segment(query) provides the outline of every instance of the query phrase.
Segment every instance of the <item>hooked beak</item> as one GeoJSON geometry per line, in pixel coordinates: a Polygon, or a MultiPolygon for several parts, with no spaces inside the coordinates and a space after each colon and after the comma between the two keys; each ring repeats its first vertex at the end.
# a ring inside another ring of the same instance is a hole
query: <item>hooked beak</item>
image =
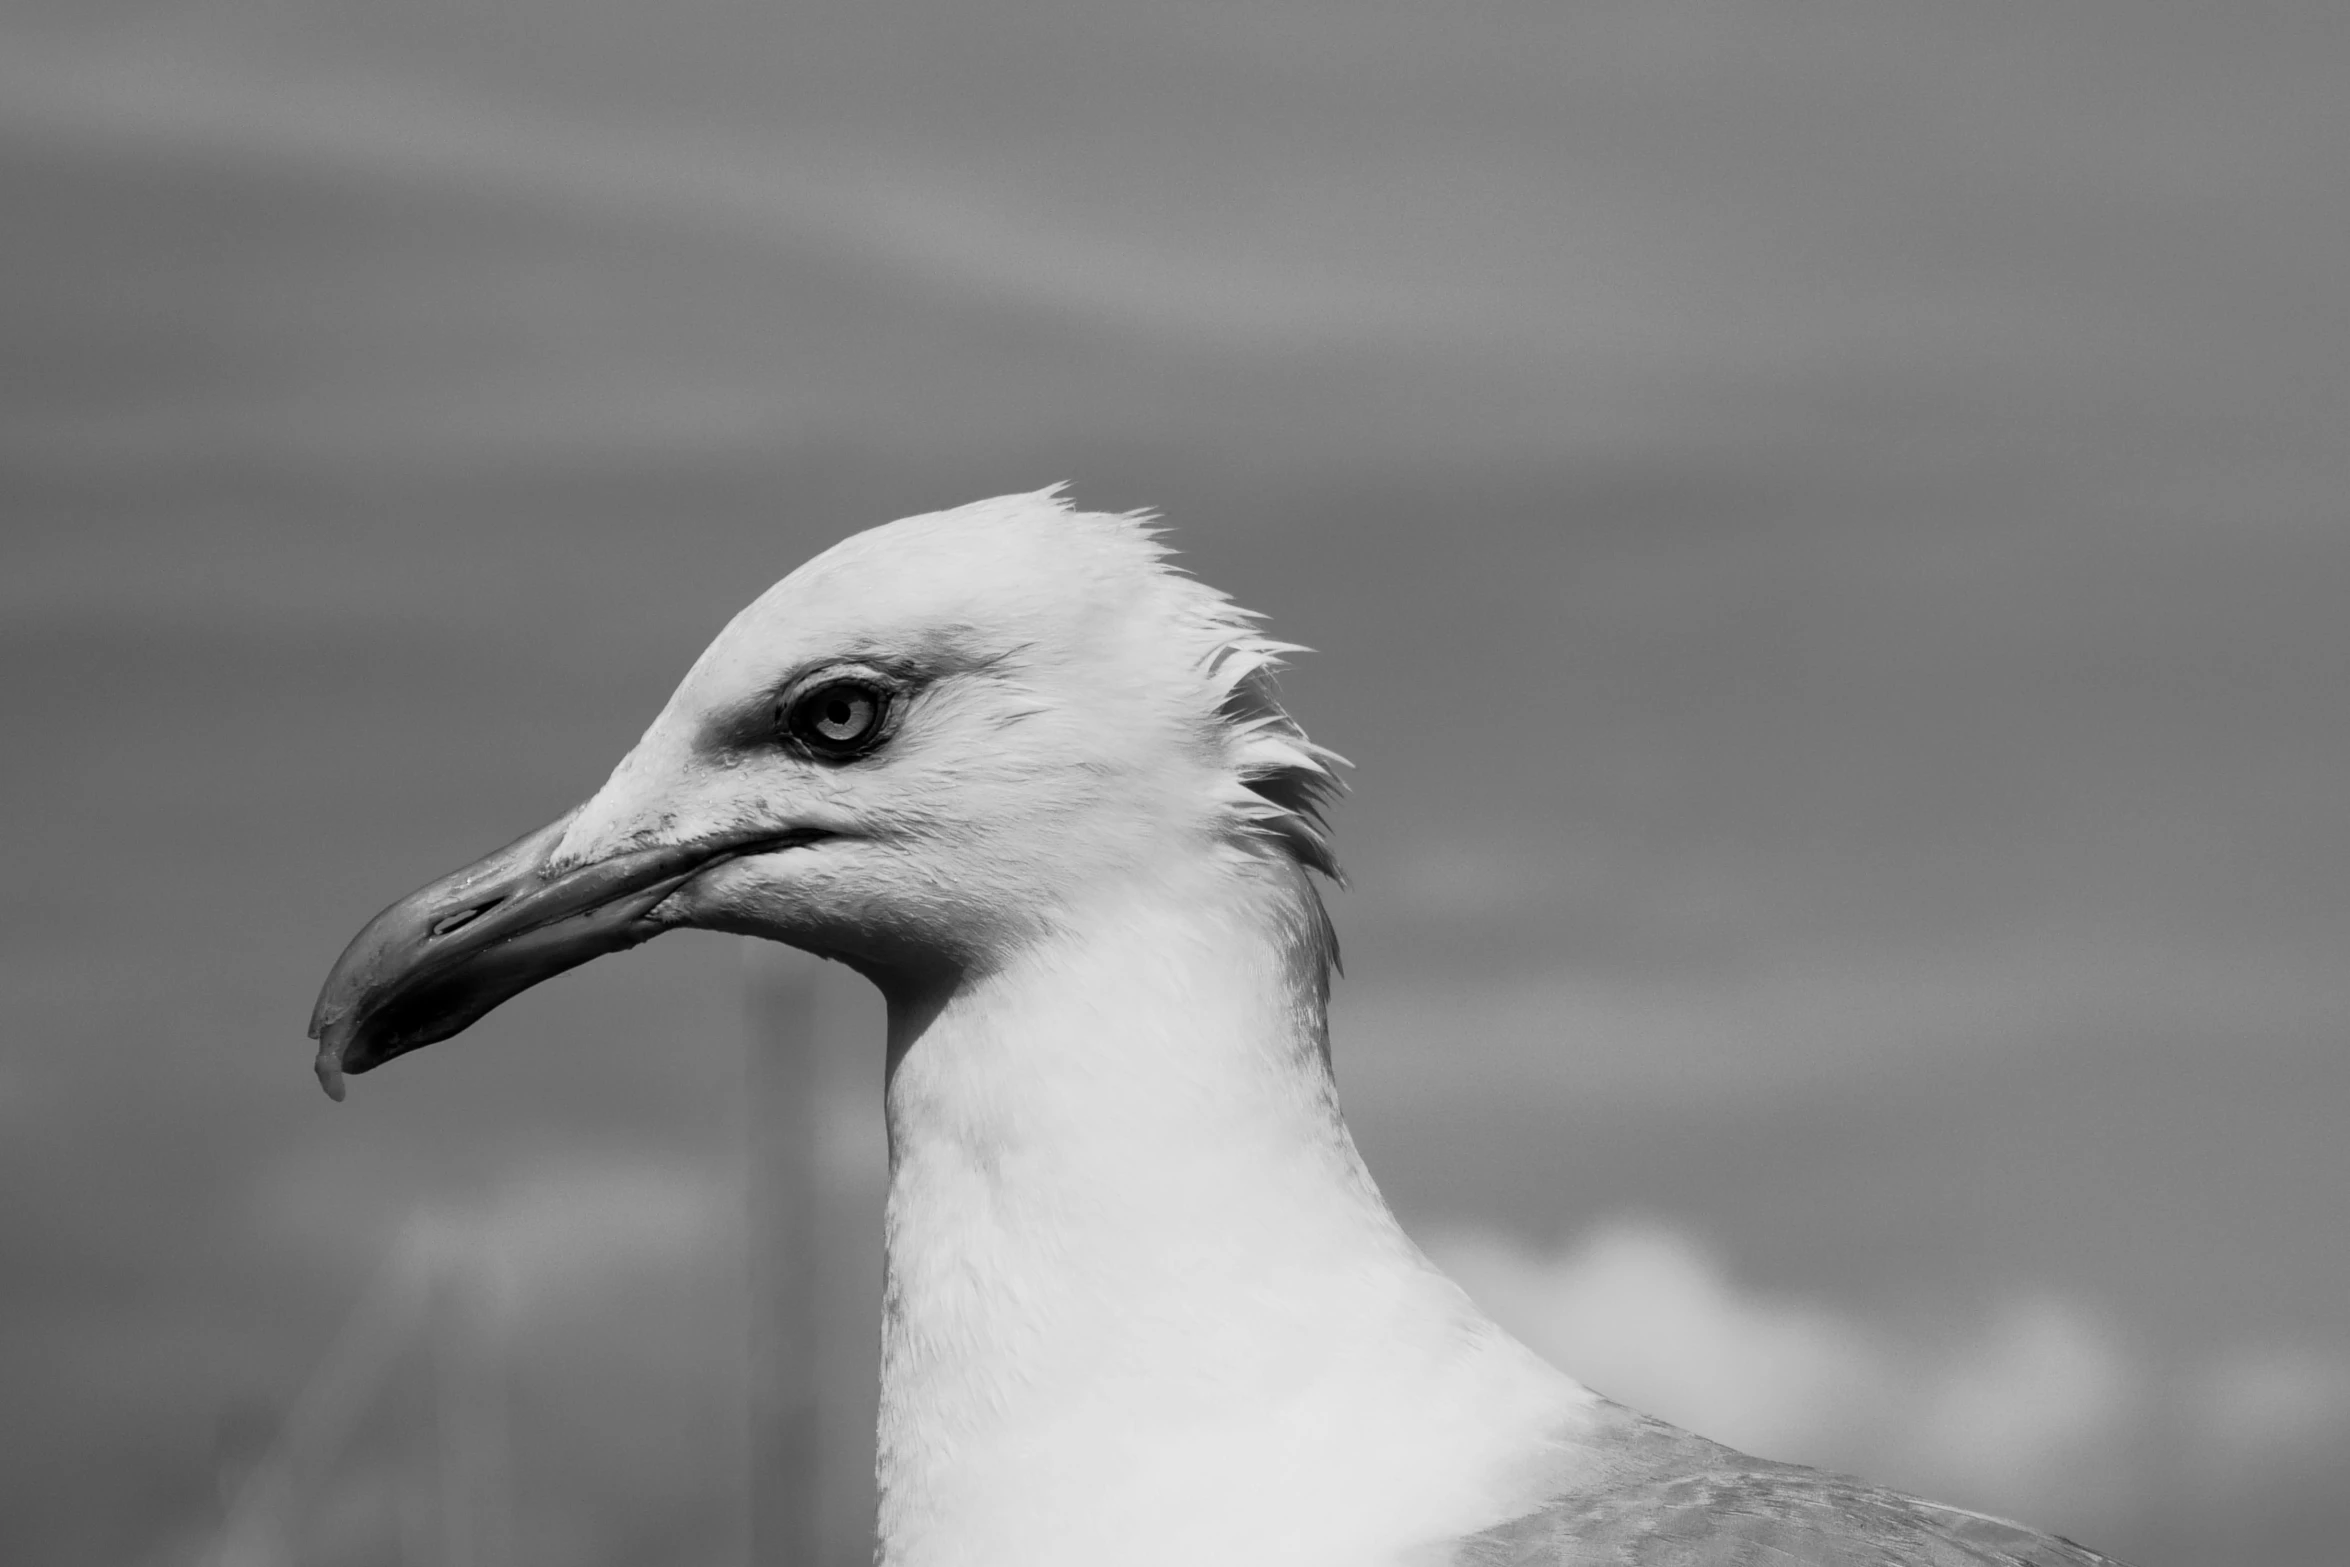
{"type": "Polygon", "coordinates": [[[308,1035],[319,1043],[314,1070],[329,1097],[341,1101],[345,1075],[364,1073],[395,1057],[454,1036],[512,997],[561,972],[650,939],[677,922],[655,917],[656,908],[683,884],[716,864],[829,836],[817,829],[627,850],[596,861],[554,868],[548,863],[576,811],[384,908],[357,934],[335,964],[314,1007],[308,1035]]]}

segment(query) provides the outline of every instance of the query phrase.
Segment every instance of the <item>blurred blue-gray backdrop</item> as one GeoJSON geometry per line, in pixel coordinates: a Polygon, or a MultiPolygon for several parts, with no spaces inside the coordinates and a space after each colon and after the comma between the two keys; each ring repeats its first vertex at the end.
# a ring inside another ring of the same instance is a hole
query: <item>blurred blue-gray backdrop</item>
{"type": "MultiPolygon", "coordinates": [[[[329,1107],[307,1074],[306,1006],[343,939],[382,902],[584,797],[727,614],[818,546],[870,522],[1065,478],[1087,506],[1163,508],[1192,567],[1321,651],[1288,680],[1305,723],[1360,765],[1343,811],[1341,1080],[1368,1155],[1416,1232],[1507,1320],[1590,1382],[1741,1443],[2024,1514],[2152,1567],[2338,1562],[2350,1525],[2350,441],[2350,11],[2338,5],[1537,3],[775,4],[736,0],[16,0],[0,18],[0,628],[7,878],[0,1075],[0,1559],[48,1564],[200,1561],[290,1443],[306,1453],[271,1512],[303,1563],[725,1563],[740,1554],[740,954],[695,935],[572,975],[329,1107]]],[[[841,1101],[843,1147],[869,1137],[873,1106],[841,1101]]]]}

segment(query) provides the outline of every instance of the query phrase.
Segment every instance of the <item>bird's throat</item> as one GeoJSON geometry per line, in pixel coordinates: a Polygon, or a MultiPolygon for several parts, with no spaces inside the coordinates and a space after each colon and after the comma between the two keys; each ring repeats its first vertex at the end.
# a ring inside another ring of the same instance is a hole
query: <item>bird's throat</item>
{"type": "Polygon", "coordinates": [[[880,1453],[882,1559],[889,1564],[1161,1560],[1245,1562],[1268,1539],[1328,1539],[1328,1518],[1358,1514],[1396,1539],[1396,1509],[1427,1514],[1431,1539],[1505,1505],[1494,1493],[1531,1485],[1542,1432],[1573,1410],[1582,1392],[1506,1338],[1420,1256],[1379,1197],[1340,1118],[1324,1045],[1322,982],[1295,949],[1294,887],[1261,877],[1229,876],[1214,884],[1109,903],[949,998],[914,1038],[899,1041],[887,1101],[892,1150],[880,1453]],[[1293,1538],[1290,1521],[1322,1520],[1293,1538]]]}

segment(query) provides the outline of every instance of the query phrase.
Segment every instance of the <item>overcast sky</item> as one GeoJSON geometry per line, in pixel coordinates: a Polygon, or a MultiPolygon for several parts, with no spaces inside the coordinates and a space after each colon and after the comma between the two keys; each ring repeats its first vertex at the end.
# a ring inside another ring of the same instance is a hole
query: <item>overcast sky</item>
{"type": "MultiPolygon", "coordinates": [[[[2337,6],[1537,4],[771,5],[722,0],[18,0],[0,19],[0,660],[11,898],[0,918],[0,1557],[53,1564],[194,1561],[322,1362],[360,1368],[297,1510],[304,1562],[441,1561],[425,1338],[503,1365],[514,1562],[727,1562],[735,1545],[742,954],[691,935],[570,976],[328,1106],[309,1077],[303,1018],[342,941],[383,902],[584,798],[730,612],[824,543],[889,517],[1067,478],[1082,505],[1163,509],[1190,566],[1317,650],[1287,680],[1301,720],[1358,765],[1342,811],[1340,1081],[1367,1155],[1417,1234],[1543,1350],[1602,1387],[1733,1440],[2030,1516],[2140,1564],[2321,1562],[2350,1525],[2350,825],[2350,307],[2350,15],[2337,6]],[[397,1304],[433,1269],[503,1281],[470,1317],[397,1304]]],[[[844,1182],[865,1189],[876,1106],[838,1096],[844,1182]]]]}

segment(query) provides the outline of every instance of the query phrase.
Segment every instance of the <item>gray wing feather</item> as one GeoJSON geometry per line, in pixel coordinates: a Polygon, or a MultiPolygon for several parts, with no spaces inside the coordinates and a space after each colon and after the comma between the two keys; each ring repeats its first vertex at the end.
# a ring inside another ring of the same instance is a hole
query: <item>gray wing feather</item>
{"type": "Polygon", "coordinates": [[[1856,1479],[1750,1457],[1624,1410],[1619,1426],[1590,1444],[1593,1478],[1535,1511],[1458,1542],[1451,1552],[1452,1567],[2121,1567],[2114,1561],[2064,1539],[1998,1519],[1909,1497],[1856,1479]]]}

